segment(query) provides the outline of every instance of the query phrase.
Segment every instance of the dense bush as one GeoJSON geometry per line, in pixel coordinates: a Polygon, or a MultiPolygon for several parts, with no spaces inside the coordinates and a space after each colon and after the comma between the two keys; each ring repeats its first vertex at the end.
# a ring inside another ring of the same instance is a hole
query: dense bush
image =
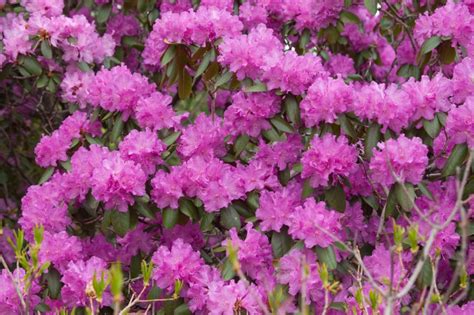
{"type": "Polygon", "coordinates": [[[120,0],[114,1],[0,0],[1,64],[0,159],[1,260],[0,313],[123,314],[134,312],[165,314],[382,314],[474,314],[474,249],[473,245],[474,187],[474,0],[393,0],[120,0]]]}

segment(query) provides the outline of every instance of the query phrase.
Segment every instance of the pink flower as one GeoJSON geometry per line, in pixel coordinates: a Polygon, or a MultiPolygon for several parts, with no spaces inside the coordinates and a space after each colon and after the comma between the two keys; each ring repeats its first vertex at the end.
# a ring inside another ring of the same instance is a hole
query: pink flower
{"type": "Polygon", "coordinates": [[[449,98],[452,94],[451,82],[446,78],[440,74],[430,79],[428,76],[423,76],[419,82],[411,79],[403,85],[403,89],[407,92],[410,98],[412,106],[415,108],[415,112],[411,120],[415,121],[421,118],[432,120],[436,112],[446,112],[450,109],[451,105],[449,98]]]}
{"type": "Polygon", "coordinates": [[[302,185],[298,183],[290,184],[286,187],[282,187],[277,190],[272,192],[267,190],[262,190],[259,200],[259,207],[256,211],[256,217],[261,220],[260,227],[263,231],[273,230],[279,232],[283,225],[288,225],[290,215],[296,207],[302,205],[301,197],[302,195],[302,185]]]}
{"type": "Polygon", "coordinates": [[[467,97],[474,94],[474,59],[470,57],[467,57],[454,67],[452,83],[453,85],[453,98],[456,103],[460,103],[464,102],[467,97]]]}
{"type": "Polygon", "coordinates": [[[348,144],[347,138],[341,136],[337,138],[331,134],[327,134],[320,138],[316,136],[311,142],[311,147],[303,155],[301,161],[303,166],[303,170],[301,174],[302,178],[309,178],[313,187],[326,186],[329,184],[330,178],[334,179],[338,176],[348,176],[355,168],[357,161],[357,152],[355,148],[348,144]]]}
{"type": "Polygon", "coordinates": [[[135,109],[140,98],[150,96],[155,90],[155,86],[150,83],[147,78],[137,73],[131,73],[129,69],[124,65],[120,65],[109,70],[104,68],[100,70],[92,81],[89,86],[89,94],[87,98],[88,102],[95,106],[99,106],[108,111],[120,111],[124,113],[126,119],[135,109]]]}
{"type": "Polygon", "coordinates": [[[59,128],[50,136],[43,136],[41,140],[35,148],[36,161],[41,167],[56,166],[58,161],[66,161],[68,158],[67,152],[71,145],[72,140],[80,138],[82,133],[91,133],[95,134],[97,128],[87,120],[87,116],[86,113],[77,111],[72,115],[65,119],[59,128]]]}
{"type": "Polygon", "coordinates": [[[410,139],[401,134],[397,140],[391,139],[384,143],[382,142],[377,145],[377,149],[374,148],[374,153],[369,166],[373,181],[382,185],[389,186],[396,182],[395,174],[402,182],[409,182],[413,184],[418,184],[421,180],[428,163],[428,148],[422,143],[421,139],[416,137],[410,139]]]}
{"type": "Polygon", "coordinates": [[[64,7],[64,1],[60,0],[21,0],[21,4],[32,14],[37,14],[51,17],[52,16],[56,16],[61,15],[64,7]]]}
{"type": "Polygon", "coordinates": [[[157,134],[148,129],[143,131],[132,130],[119,145],[120,154],[124,159],[132,161],[140,165],[146,174],[150,174],[154,173],[158,164],[162,162],[161,153],[166,149],[166,145],[160,140],[158,138],[157,134]]]}
{"type": "Polygon", "coordinates": [[[319,303],[324,297],[324,293],[321,280],[320,279],[318,271],[318,267],[315,254],[311,251],[306,249],[293,249],[280,259],[278,267],[277,279],[280,284],[288,284],[289,288],[289,292],[292,296],[296,296],[301,291],[303,279],[304,270],[310,271],[309,272],[305,279],[307,303],[309,303],[309,299],[319,303]]]}
{"type": "Polygon", "coordinates": [[[229,130],[231,135],[236,136],[240,134],[247,134],[253,137],[258,137],[261,131],[272,127],[267,119],[272,117],[278,113],[280,109],[280,103],[278,97],[269,93],[257,93],[245,94],[240,92],[232,96],[232,105],[227,108],[224,114],[224,126],[229,130]]]}
{"type": "Polygon", "coordinates": [[[306,96],[300,105],[302,117],[306,127],[312,127],[316,126],[321,122],[333,123],[337,119],[337,115],[346,111],[352,107],[353,97],[353,88],[350,86],[345,84],[343,80],[339,78],[335,79],[329,78],[322,78],[315,81],[309,88],[306,96]]]}
{"type": "Polygon", "coordinates": [[[296,207],[290,215],[288,223],[289,229],[289,234],[295,239],[299,239],[304,241],[306,247],[310,248],[316,245],[323,247],[328,247],[335,241],[326,232],[330,233],[337,236],[341,232],[342,228],[340,221],[341,215],[335,211],[327,210],[325,202],[318,202],[317,204],[313,198],[310,198],[305,201],[303,205],[296,207]],[[325,231],[320,229],[321,226],[325,231]]]}
{"type": "Polygon", "coordinates": [[[470,148],[474,148],[474,97],[468,98],[464,104],[458,107],[454,107],[449,113],[446,122],[446,131],[448,139],[453,142],[457,144],[462,143],[466,143],[470,148]]]}
{"type": "Polygon", "coordinates": [[[222,124],[222,120],[217,117],[209,117],[202,113],[196,119],[194,123],[185,128],[179,140],[178,151],[179,153],[188,158],[194,155],[214,156],[215,155],[220,156],[225,153],[224,146],[224,139],[226,132],[222,124]],[[205,133],[206,137],[202,137],[205,133]]]}
{"type": "Polygon", "coordinates": [[[91,181],[92,195],[98,200],[104,202],[107,209],[117,208],[120,211],[126,212],[129,205],[134,205],[134,196],[141,196],[145,194],[145,183],[147,178],[141,167],[134,162],[121,158],[119,153],[115,151],[109,152],[92,174],[91,181]]]}
{"type": "Polygon", "coordinates": [[[39,254],[39,261],[41,265],[47,262],[51,262],[54,266],[60,270],[64,270],[69,261],[75,261],[83,257],[81,242],[77,237],[68,235],[67,232],[63,231],[53,234],[45,230],[39,254]]]}
{"type": "MultiPolygon", "coordinates": [[[[61,291],[61,295],[64,302],[69,306],[84,306],[89,305],[89,298],[87,295],[86,290],[92,290],[92,281],[95,275],[99,281],[101,278],[101,274],[107,275],[107,264],[101,259],[93,256],[88,261],[80,260],[75,262],[71,261],[67,266],[67,267],[62,273],[62,281],[64,285],[61,291]]],[[[104,305],[109,305],[111,299],[109,294],[104,295],[104,305]]]]}
{"type": "Polygon", "coordinates": [[[198,252],[193,251],[192,247],[188,244],[183,242],[183,240],[178,238],[173,243],[171,247],[162,246],[153,254],[152,261],[154,263],[155,267],[153,274],[153,278],[158,286],[163,289],[168,289],[174,286],[175,280],[180,280],[186,283],[193,281],[198,274],[204,263],[198,252]]]}
{"type": "Polygon", "coordinates": [[[188,117],[188,113],[177,115],[171,106],[172,99],[171,96],[157,92],[153,92],[150,96],[141,98],[137,103],[135,110],[135,115],[138,122],[141,127],[145,128],[145,127],[157,130],[165,128],[178,128],[182,119],[188,117]]]}
{"type": "Polygon", "coordinates": [[[235,228],[233,228],[229,231],[230,239],[223,242],[223,246],[227,246],[229,241],[235,251],[237,251],[237,258],[242,267],[243,272],[247,274],[254,279],[262,281],[269,280],[271,279],[273,270],[272,261],[272,249],[267,237],[263,234],[254,229],[252,224],[248,223],[245,228],[246,232],[247,232],[245,240],[240,239],[235,228]]]}

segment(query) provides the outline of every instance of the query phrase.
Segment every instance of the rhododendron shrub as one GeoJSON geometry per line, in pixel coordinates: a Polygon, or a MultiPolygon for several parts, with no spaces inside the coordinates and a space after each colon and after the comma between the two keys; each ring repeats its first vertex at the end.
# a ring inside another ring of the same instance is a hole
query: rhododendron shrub
{"type": "Polygon", "coordinates": [[[355,314],[474,314],[474,277],[474,2],[469,0],[159,0],[118,1],[0,0],[0,286],[0,314],[9,314],[355,314]]]}

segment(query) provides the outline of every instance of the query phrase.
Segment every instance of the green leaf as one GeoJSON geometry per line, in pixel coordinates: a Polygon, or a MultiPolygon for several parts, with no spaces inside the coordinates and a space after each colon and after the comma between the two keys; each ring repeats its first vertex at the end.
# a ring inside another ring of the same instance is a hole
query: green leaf
{"type": "Polygon", "coordinates": [[[196,207],[193,203],[193,202],[185,198],[180,198],[178,202],[180,211],[192,220],[196,222],[199,218],[199,215],[196,207]]]}
{"type": "Polygon", "coordinates": [[[224,263],[220,266],[221,274],[222,278],[227,281],[235,277],[235,272],[233,266],[231,262],[228,258],[226,258],[224,263]]]}
{"type": "Polygon", "coordinates": [[[176,46],[171,44],[163,55],[161,59],[161,66],[163,67],[167,65],[174,57],[176,53],[176,46]]]}
{"type": "Polygon", "coordinates": [[[123,36],[122,39],[122,44],[127,47],[131,47],[141,51],[144,49],[144,45],[137,37],[133,36],[123,36]]]}
{"type": "Polygon", "coordinates": [[[194,76],[194,81],[201,75],[205,72],[209,65],[212,57],[213,55],[213,51],[208,51],[204,56],[194,76]]]}
{"type": "Polygon", "coordinates": [[[267,91],[267,88],[265,84],[263,83],[257,83],[249,87],[245,87],[244,90],[244,92],[249,93],[259,92],[263,92],[267,91]]]}
{"type": "Polygon", "coordinates": [[[373,148],[375,148],[380,139],[380,126],[377,124],[373,124],[369,127],[364,143],[365,141],[365,154],[366,158],[370,159],[372,157],[373,151],[372,153],[373,148]]]}
{"type": "Polygon", "coordinates": [[[351,23],[358,24],[361,22],[358,16],[353,13],[349,11],[343,11],[340,16],[341,21],[345,24],[351,23]]]}
{"type": "Polygon", "coordinates": [[[155,215],[153,211],[149,208],[148,204],[137,200],[136,207],[139,213],[144,216],[148,218],[153,219],[155,218],[155,215]]]}
{"type": "Polygon", "coordinates": [[[240,135],[235,142],[233,147],[235,155],[235,157],[238,157],[245,148],[249,142],[249,136],[247,135],[240,135]]]}
{"type": "Polygon", "coordinates": [[[177,131],[179,132],[174,132],[169,135],[163,139],[163,141],[168,147],[174,143],[175,143],[177,139],[178,139],[181,134],[181,132],[177,131]]]}
{"type": "Polygon", "coordinates": [[[241,227],[241,221],[240,216],[233,206],[231,205],[226,208],[224,208],[221,212],[220,221],[221,225],[228,229],[230,229],[234,226],[238,231],[241,227]]]}
{"type": "Polygon", "coordinates": [[[96,20],[98,24],[100,24],[105,23],[108,19],[110,15],[112,8],[113,7],[109,4],[105,4],[105,5],[99,7],[98,12],[97,10],[96,20]]]}
{"type": "Polygon", "coordinates": [[[324,248],[316,245],[315,250],[318,257],[318,262],[326,264],[328,270],[333,270],[337,268],[337,263],[335,254],[333,249],[331,246],[324,248]]]}
{"type": "Polygon", "coordinates": [[[122,133],[124,125],[124,123],[121,116],[117,116],[114,122],[114,125],[111,134],[111,140],[113,143],[117,143],[122,133]]]}
{"type": "Polygon", "coordinates": [[[377,11],[377,0],[364,0],[364,4],[368,11],[373,15],[375,15],[377,11]]]}
{"type": "Polygon", "coordinates": [[[47,287],[49,292],[49,296],[53,299],[57,299],[59,296],[61,289],[61,280],[60,282],[61,277],[60,273],[55,269],[51,269],[46,273],[44,273],[45,281],[46,279],[47,287]]]}
{"type": "Polygon", "coordinates": [[[342,114],[338,119],[342,129],[346,135],[350,136],[352,138],[357,138],[357,135],[353,125],[352,124],[345,114],[342,114]]]}
{"type": "Polygon", "coordinates": [[[173,228],[176,224],[178,220],[179,212],[179,211],[169,208],[167,208],[163,210],[162,221],[163,219],[163,226],[168,229],[173,228]]]}
{"type": "Polygon", "coordinates": [[[420,190],[422,194],[429,198],[430,200],[434,200],[434,198],[432,194],[429,190],[424,183],[419,183],[417,186],[419,190],[420,190]]]}
{"type": "Polygon", "coordinates": [[[138,0],[137,3],[137,11],[141,13],[145,13],[147,9],[147,0],[138,0]]]}
{"type": "Polygon", "coordinates": [[[188,304],[182,304],[175,308],[173,315],[190,315],[192,314],[187,305],[188,304]]]}
{"type": "Polygon", "coordinates": [[[420,55],[424,55],[430,52],[441,44],[442,40],[440,36],[434,36],[424,41],[426,42],[424,42],[422,45],[420,51],[420,55]]]}
{"type": "Polygon", "coordinates": [[[50,43],[48,40],[42,40],[40,48],[41,50],[42,55],[46,58],[50,59],[53,57],[52,50],[50,43]]]}
{"type": "Polygon", "coordinates": [[[295,97],[291,95],[287,95],[287,97],[285,98],[283,107],[286,114],[289,120],[293,125],[298,126],[299,126],[301,122],[300,113],[300,109],[297,101],[295,97]]]}
{"type": "Polygon", "coordinates": [[[216,90],[219,86],[225,85],[223,84],[227,83],[233,76],[233,73],[229,71],[221,75],[216,81],[215,85],[214,86],[216,90]]]}
{"type": "Polygon", "coordinates": [[[185,100],[188,99],[192,92],[193,80],[192,78],[184,67],[183,66],[182,72],[179,77],[178,94],[181,100],[185,100]]]}
{"type": "Polygon", "coordinates": [[[460,167],[467,156],[468,152],[467,146],[464,144],[457,144],[452,151],[452,152],[445,164],[445,165],[442,171],[442,176],[445,177],[450,176],[455,174],[457,166],[458,167],[460,167]]]}
{"type": "Polygon", "coordinates": [[[270,120],[271,124],[278,130],[282,132],[291,133],[295,132],[294,131],[293,127],[287,122],[285,120],[278,116],[275,117],[271,119],[270,120]]]}
{"type": "Polygon", "coordinates": [[[442,64],[450,64],[455,60],[456,56],[456,52],[455,48],[452,47],[452,43],[449,39],[449,41],[445,41],[439,45],[437,49],[439,57],[440,60],[442,64]]]}
{"type": "Polygon", "coordinates": [[[49,79],[47,75],[43,74],[42,74],[39,78],[36,84],[37,88],[43,88],[47,86],[49,82],[49,79]]]}
{"type": "Polygon", "coordinates": [[[282,231],[283,232],[273,232],[272,235],[271,240],[271,244],[274,258],[280,258],[283,256],[290,250],[294,243],[292,239],[286,232],[282,231]]]}
{"type": "Polygon", "coordinates": [[[51,177],[54,172],[55,168],[54,167],[50,167],[46,169],[42,175],[38,183],[40,185],[46,182],[51,177]]]}
{"type": "Polygon", "coordinates": [[[31,75],[38,76],[42,74],[42,69],[41,65],[35,58],[28,56],[26,57],[21,58],[20,63],[31,75]]]}
{"type": "Polygon", "coordinates": [[[435,116],[433,120],[429,121],[427,120],[423,120],[423,125],[424,129],[431,138],[436,138],[439,133],[441,129],[441,125],[437,117],[435,116]]]}
{"type": "Polygon", "coordinates": [[[422,268],[420,273],[417,279],[417,284],[422,287],[426,287],[431,285],[432,284],[433,272],[430,258],[428,257],[425,261],[422,268]]]}
{"type": "Polygon", "coordinates": [[[406,189],[406,192],[405,190],[401,184],[397,183],[394,188],[394,192],[398,203],[405,211],[409,211],[413,208],[415,197],[415,193],[413,185],[408,183],[404,183],[404,185],[406,189]]]}
{"type": "Polygon", "coordinates": [[[337,185],[332,187],[325,191],[325,200],[329,206],[330,207],[340,212],[344,212],[346,207],[346,197],[345,193],[343,189],[340,185],[337,185]]]}
{"type": "Polygon", "coordinates": [[[112,226],[114,230],[119,236],[123,237],[128,232],[130,225],[130,216],[129,212],[114,211],[113,215],[111,216],[111,220],[112,226]]]}

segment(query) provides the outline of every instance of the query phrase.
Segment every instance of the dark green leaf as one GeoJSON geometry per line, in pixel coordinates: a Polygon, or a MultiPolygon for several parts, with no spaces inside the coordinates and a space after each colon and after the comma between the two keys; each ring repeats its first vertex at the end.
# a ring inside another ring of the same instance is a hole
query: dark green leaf
{"type": "Polygon", "coordinates": [[[316,245],[315,250],[318,257],[318,261],[322,263],[325,263],[328,269],[329,270],[333,270],[337,268],[337,263],[335,254],[333,249],[331,246],[324,248],[316,245]]]}
{"type": "Polygon", "coordinates": [[[174,315],[190,315],[192,314],[187,305],[188,304],[180,304],[174,311],[174,315]]]}
{"type": "Polygon", "coordinates": [[[340,212],[344,212],[346,207],[346,198],[345,193],[343,189],[340,185],[337,185],[332,187],[325,191],[325,200],[329,206],[329,207],[334,209],[340,212]]]}
{"type": "Polygon", "coordinates": [[[424,129],[431,138],[436,138],[439,133],[441,129],[441,125],[437,117],[435,116],[433,120],[429,121],[427,120],[423,120],[423,123],[424,129]]]}
{"type": "Polygon", "coordinates": [[[61,289],[61,282],[60,280],[61,276],[59,272],[54,269],[50,269],[47,273],[44,274],[45,280],[46,280],[49,293],[49,296],[53,299],[57,299],[59,296],[61,289]]]}
{"type": "Polygon", "coordinates": [[[213,54],[211,51],[208,51],[204,56],[194,76],[194,81],[201,75],[205,72],[208,67],[210,63],[211,58],[213,54]]]}
{"type": "Polygon", "coordinates": [[[178,220],[179,212],[176,210],[169,208],[167,208],[163,210],[162,220],[163,218],[163,226],[168,229],[173,228],[176,224],[178,220]]]}
{"type": "Polygon", "coordinates": [[[375,15],[377,11],[377,0],[364,0],[365,7],[366,7],[369,12],[373,15],[375,15]]]}
{"type": "Polygon", "coordinates": [[[417,282],[419,286],[424,287],[430,286],[432,284],[433,272],[430,258],[428,257],[425,261],[422,268],[420,273],[417,279],[417,282]]]}
{"type": "Polygon", "coordinates": [[[426,54],[430,52],[441,44],[442,40],[441,37],[437,36],[434,36],[424,41],[420,50],[420,54],[422,55],[426,54]]]}
{"type": "Polygon", "coordinates": [[[109,4],[106,4],[100,7],[99,8],[97,12],[96,19],[97,23],[100,24],[105,23],[108,19],[110,15],[112,8],[113,7],[109,4]]]}
{"type": "Polygon", "coordinates": [[[46,58],[50,59],[53,57],[52,50],[51,46],[48,40],[42,40],[40,48],[41,50],[42,55],[46,58]]]}
{"type": "Polygon", "coordinates": [[[370,159],[371,158],[373,153],[372,151],[380,140],[380,126],[377,124],[373,124],[369,127],[365,140],[365,154],[366,158],[370,159]]]}
{"type": "Polygon", "coordinates": [[[247,135],[240,135],[235,142],[233,147],[235,155],[235,157],[238,157],[245,148],[249,142],[249,136],[247,135]]]}
{"type": "Polygon", "coordinates": [[[181,100],[185,100],[188,99],[191,94],[192,90],[193,80],[192,78],[184,67],[183,68],[182,72],[179,77],[178,94],[181,100]]]}
{"type": "Polygon", "coordinates": [[[257,83],[249,87],[245,87],[244,90],[246,93],[263,92],[267,91],[267,88],[265,84],[263,83],[257,83]]]}
{"type": "Polygon", "coordinates": [[[221,225],[228,229],[235,227],[238,231],[241,227],[241,221],[240,216],[233,206],[231,205],[222,210],[221,213],[220,221],[221,225]]]}
{"type": "Polygon", "coordinates": [[[445,164],[445,165],[442,171],[442,176],[446,177],[449,176],[454,175],[456,171],[456,168],[461,166],[465,159],[468,153],[467,145],[463,144],[457,144],[452,151],[452,152],[445,164]]]}
{"type": "Polygon", "coordinates": [[[155,215],[153,211],[149,208],[148,204],[143,202],[137,201],[136,206],[137,209],[140,214],[148,218],[153,219],[155,218],[155,215]]]}
{"type": "Polygon", "coordinates": [[[112,226],[114,230],[118,235],[122,237],[128,232],[130,225],[130,216],[129,212],[114,211],[113,215],[111,216],[111,220],[112,226]]]}
{"type": "Polygon", "coordinates": [[[43,88],[47,86],[49,82],[49,79],[47,75],[43,74],[39,77],[39,78],[36,84],[37,87],[39,88],[43,88]]]}
{"type": "Polygon", "coordinates": [[[38,76],[42,74],[42,69],[41,65],[35,58],[28,56],[21,58],[20,64],[32,75],[37,76],[38,76]]]}
{"type": "Polygon", "coordinates": [[[181,134],[181,132],[174,132],[172,133],[163,139],[163,142],[168,146],[169,146],[176,142],[176,141],[179,137],[181,134]]]}
{"type": "Polygon", "coordinates": [[[454,61],[456,56],[456,52],[455,48],[452,47],[452,42],[450,41],[444,41],[444,42],[440,44],[437,50],[438,52],[441,63],[446,64],[450,64],[454,61]]]}
{"type": "Polygon", "coordinates": [[[122,133],[124,125],[124,123],[121,116],[119,114],[114,121],[114,125],[111,134],[111,140],[113,143],[117,143],[122,133]]]}
{"type": "Polygon", "coordinates": [[[147,8],[147,0],[138,0],[137,3],[137,8],[138,12],[142,13],[146,12],[147,8]]]}
{"type": "Polygon", "coordinates": [[[42,175],[38,183],[40,185],[46,182],[51,177],[54,172],[55,168],[54,167],[50,167],[46,169],[42,175]]]}
{"type": "Polygon", "coordinates": [[[144,45],[137,37],[133,36],[123,36],[122,39],[122,44],[127,47],[131,47],[141,51],[144,49],[144,45]]]}
{"type": "Polygon", "coordinates": [[[176,53],[176,46],[171,44],[163,55],[161,59],[161,63],[162,67],[166,66],[174,57],[176,53]]]}
{"type": "Polygon", "coordinates": [[[229,81],[233,76],[233,73],[229,71],[223,74],[217,79],[214,87],[217,89],[218,87],[223,85],[229,81]]]}
{"type": "Polygon", "coordinates": [[[231,262],[228,258],[226,258],[224,263],[220,266],[221,274],[222,278],[225,280],[229,280],[235,277],[235,272],[233,266],[231,262]]]}
{"type": "Polygon", "coordinates": [[[270,120],[271,124],[278,130],[282,132],[291,133],[295,132],[294,131],[293,127],[287,122],[285,120],[278,116],[275,117],[271,119],[270,120]]]}
{"type": "Polygon", "coordinates": [[[403,186],[401,184],[397,183],[395,186],[394,190],[398,204],[406,211],[410,211],[413,207],[415,198],[415,193],[414,188],[412,184],[406,183],[405,182],[403,186]],[[403,189],[404,185],[405,189],[403,189]]]}
{"type": "Polygon", "coordinates": [[[291,95],[289,95],[285,98],[284,103],[284,110],[290,122],[296,126],[299,126],[301,121],[300,114],[300,109],[297,101],[295,97],[291,95]]]}
{"type": "Polygon", "coordinates": [[[345,114],[342,114],[339,118],[339,122],[345,134],[349,136],[354,139],[357,138],[357,135],[353,125],[352,124],[345,114]]]}
{"type": "Polygon", "coordinates": [[[184,198],[180,198],[178,202],[180,211],[192,220],[196,222],[199,218],[199,215],[196,207],[193,203],[193,202],[189,200],[184,198]]]}
{"type": "Polygon", "coordinates": [[[346,24],[349,23],[359,24],[361,22],[358,16],[353,13],[349,11],[343,11],[340,16],[342,22],[346,24]]]}
{"type": "Polygon", "coordinates": [[[427,197],[431,200],[434,200],[434,198],[432,194],[429,190],[424,183],[419,183],[417,187],[421,192],[421,193],[427,197]]]}
{"type": "Polygon", "coordinates": [[[272,233],[271,242],[273,254],[274,258],[280,258],[283,256],[290,250],[294,243],[292,239],[287,233],[282,231],[283,232],[274,232],[272,233]]]}

